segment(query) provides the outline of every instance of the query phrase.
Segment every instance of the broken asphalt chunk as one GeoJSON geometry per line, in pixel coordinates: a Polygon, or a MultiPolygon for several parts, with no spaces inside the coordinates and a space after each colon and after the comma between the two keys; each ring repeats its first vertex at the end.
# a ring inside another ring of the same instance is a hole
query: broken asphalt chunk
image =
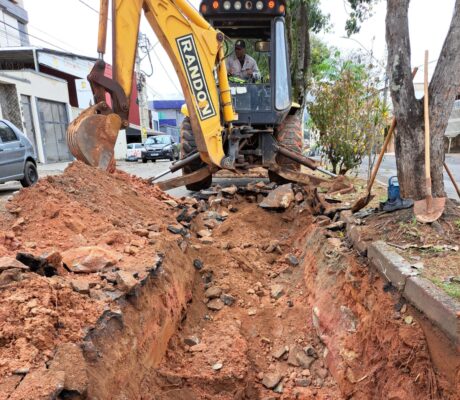
{"type": "Polygon", "coordinates": [[[193,265],[196,270],[201,270],[203,267],[203,263],[200,259],[196,259],[193,261],[193,265]]]}
{"type": "Polygon", "coordinates": [[[167,230],[174,234],[181,234],[181,235],[185,234],[185,229],[182,225],[178,224],[174,224],[176,225],[168,225],[167,230]]]}

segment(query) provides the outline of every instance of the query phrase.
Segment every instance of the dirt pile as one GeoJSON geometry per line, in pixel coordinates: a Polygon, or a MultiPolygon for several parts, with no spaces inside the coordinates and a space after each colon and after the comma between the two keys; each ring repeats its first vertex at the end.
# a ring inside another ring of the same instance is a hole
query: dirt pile
{"type": "Polygon", "coordinates": [[[0,343],[0,385],[6,393],[17,386],[25,375],[42,368],[53,359],[56,348],[63,343],[79,343],[104,312],[121,307],[115,302],[143,282],[162,264],[167,252],[181,252],[177,244],[177,238],[167,231],[167,226],[176,222],[172,208],[178,205],[169,196],[141,180],[121,172],[110,175],[76,161],[67,168],[64,174],[43,179],[34,187],[22,190],[7,203],[0,219],[0,343]]]}

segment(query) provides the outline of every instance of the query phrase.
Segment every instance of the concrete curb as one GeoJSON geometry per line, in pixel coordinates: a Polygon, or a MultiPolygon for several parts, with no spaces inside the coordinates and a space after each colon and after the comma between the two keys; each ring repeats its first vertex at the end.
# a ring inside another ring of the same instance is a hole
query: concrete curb
{"type": "Polygon", "coordinates": [[[346,222],[346,228],[347,236],[357,250],[368,258],[371,264],[378,272],[400,292],[402,296],[425,315],[431,322],[439,328],[458,345],[460,345],[460,302],[452,298],[430,281],[420,276],[418,271],[389,245],[382,241],[369,242],[364,239],[361,234],[362,229],[356,224],[357,222],[350,213],[342,212],[341,219],[346,222]]]}

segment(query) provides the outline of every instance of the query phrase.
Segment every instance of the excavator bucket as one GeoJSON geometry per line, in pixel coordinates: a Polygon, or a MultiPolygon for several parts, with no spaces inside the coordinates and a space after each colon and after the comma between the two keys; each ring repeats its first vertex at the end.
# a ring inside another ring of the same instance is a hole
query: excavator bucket
{"type": "Polygon", "coordinates": [[[102,110],[107,110],[107,105],[99,103],[82,112],[75,120],[71,122],[68,128],[67,133],[68,144],[71,152],[75,158],[89,165],[111,172],[115,169],[114,152],[114,148],[122,122],[121,118],[117,114],[111,113],[106,115],[99,112],[102,110]]]}

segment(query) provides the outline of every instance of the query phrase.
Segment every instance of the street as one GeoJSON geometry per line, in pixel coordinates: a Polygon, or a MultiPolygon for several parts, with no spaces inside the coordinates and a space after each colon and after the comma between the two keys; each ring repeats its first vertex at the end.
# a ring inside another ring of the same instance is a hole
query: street
{"type": "MultiPolygon", "coordinates": [[[[130,174],[143,178],[149,178],[159,174],[167,170],[171,162],[166,160],[160,160],[154,163],[150,162],[145,164],[140,162],[135,162],[117,161],[117,168],[130,174]]],[[[67,162],[61,162],[63,163],[43,164],[39,164],[38,168],[40,178],[43,178],[47,176],[61,174],[69,163],[67,162]]],[[[18,182],[12,182],[0,185],[0,198],[9,196],[14,192],[22,188],[21,184],[18,182]]],[[[216,178],[212,181],[225,186],[231,184],[246,185],[252,178],[240,178],[236,179],[220,178],[216,178]]],[[[184,186],[167,191],[172,195],[178,197],[186,196],[191,193],[184,186]]],[[[181,171],[178,171],[173,174],[169,174],[159,179],[158,181],[169,179],[176,176],[180,176],[181,171]]],[[[258,180],[262,180],[262,178],[258,178],[258,180]]]]}
{"type": "MultiPolygon", "coordinates": [[[[158,161],[155,163],[149,162],[145,164],[138,162],[117,161],[118,168],[128,173],[144,178],[150,178],[168,169],[170,161],[158,161]]],[[[391,176],[396,176],[396,166],[395,157],[392,153],[384,156],[380,169],[377,175],[377,180],[386,184],[391,176]]],[[[39,164],[39,174],[41,178],[62,173],[69,163],[65,162],[64,163],[44,164],[39,164]]],[[[452,155],[446,155],[446,161],[454,176],[457,182],[460,182],[460,155],[454,154],[452,155]]],[[[20,182],[12,182],[6,184],[0,185],[0,197],[6,197],[15,191],[21,189],[20,182]]],[[[445,189],[448,197],[458,199],[455,189],[446,172],[444,175],[445,182],[445,189]]],[[[185,187],[181,187],[167,191],[172,195],[178,197],[186,196],[190,193],[185,187]]],[[[367,178],[367,159],[365,159],[361,165],[358,175],[365,179],[367,178]]],[[[221,179],[214,179],[215,183],[225,184],[234,183],[229,179],[221,179]]],[[[165,180],[175,176],[179,176],[181,172],[179,171],[175,173],[167,175],[158,180],[165,180]]],[[[242,184],[246,184],[249,179],[237,179],[238,183],[242,184]]]]}
{"type": "MultiPolygon", "coordinates": [[[[394,154],[386,154],[384,157],[376,179],[385,184],[387,184],[390,177],[397,175],[395,158],[394,154]]],[[[456,180],[458,185],[460,181],[460,154],[450,154],[446,156],[446,162],[456,180]]],[[[449,177],[445,171],[444,173],[444,184],[446,193],[449,198],[459,199],[454,187],[449,177]]],[[[367,179],[368,169],[368,161],[366,157],[363,161],[359,169],[359,175],[365,179],[367,179]]]]}

